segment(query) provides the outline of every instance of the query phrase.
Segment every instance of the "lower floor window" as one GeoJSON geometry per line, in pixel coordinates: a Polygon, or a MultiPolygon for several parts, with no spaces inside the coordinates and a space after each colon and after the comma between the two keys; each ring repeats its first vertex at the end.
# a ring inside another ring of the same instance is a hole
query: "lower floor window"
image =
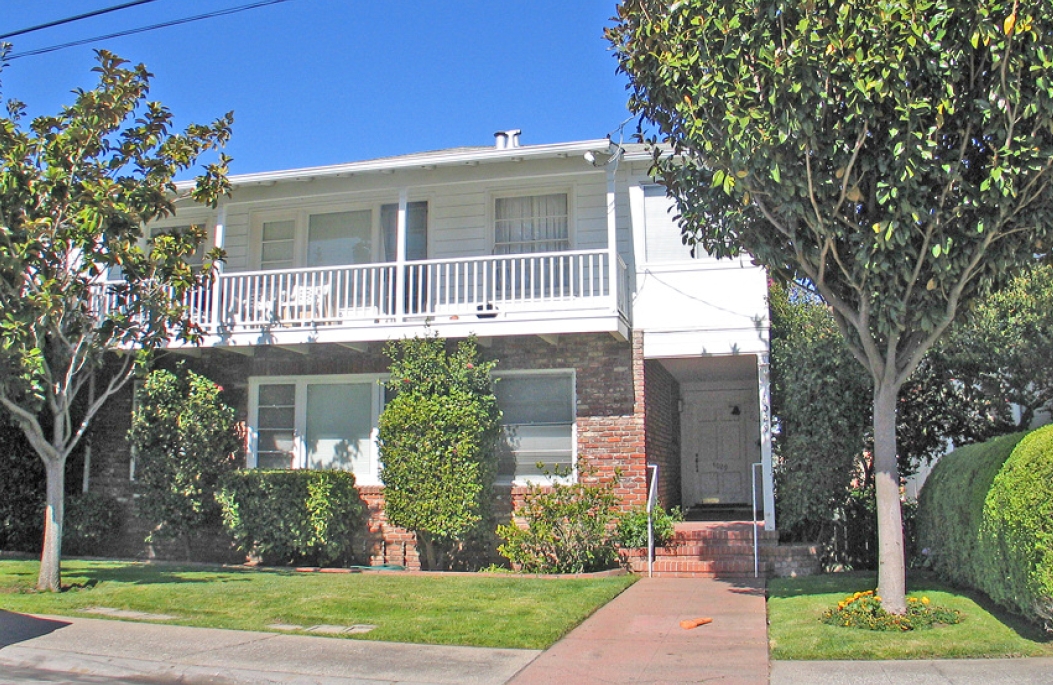
{"type": "Polygon", "coordinates": [[[503,439],[500,451],[499,479],[514,483],[545,482],[556,469],[568,470],[573,468],[575,452],[575,425],[576,409],[574,371],[502,372],[495,383],[495,394],[502,412],[503,439]]]}
{"type": "Polygon", "coordinates": [[[378,376],[311,376],[307,377],[271,377],[250,379],[250,437],[249,466],[260,468],[280,468],[339,469],[353,471],[360,483],[377,483],[376,424],[384,399],[378,376]]]}

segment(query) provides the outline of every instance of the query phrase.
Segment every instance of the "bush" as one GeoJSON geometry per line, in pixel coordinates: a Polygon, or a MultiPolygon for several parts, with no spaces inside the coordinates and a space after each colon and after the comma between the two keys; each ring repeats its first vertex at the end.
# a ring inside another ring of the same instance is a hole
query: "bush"
{"type": "Polygon", "coordinates": [[[984,503],[983,518],[979,532],[979,557],[981,577],[988,582],[981,588],[994,600],[1053,628],[1053,426],[1046,426],[1030,433],[1020,441],[996,477],[984,503]]]}
{"type": "Polygon", "coordinates": [[[983,443],[965,446],[946,455],[937,463],[919,495],[917,530],[923,561],[944,578],[961,585],[980,587],[984,566],[980,559],[979,532],[983,517],[984,503],[996,475],[1024,435],[1020,433],[1003,436],[983,443]]]}
{"type": "Polygon", "coordinates": [[[94,492],[72,495],[65,501],[65,511],[62,550],[64,554],[89,556],[105,556],[120,535],[124,520],[123,509],[119,502],[112,496],[94,492]]]}
{"type": "Polygon", "coordinates": [[[459,343],[453,353],[448,353],[445,341],[434,336],[391,342],[385,352],[392,359],[388,389],[396,393],[379,418],[381,478],[385,486],[385,511],[389,522],[415,532],[427,569],[444,569],[474,540],[477,544],[492,532],[492,487],[497,470],[496,443],[500,430],[500,416],[490,374],[495,362],[480,362],[474,338],[459,343]]]}
{"type": "MultiPolygon", "coordinates": [[[[527,527],[522,529],[514,523],[497,527],[497,534],[506,541],[498,549],[518,570],[531,573],[580,573],[609,568],[616,558],[614,538],[612,531],[618,497],[615,493],[618,478],[600,483],[591,479],[592,473],[580,474],[577,481],[569,484],[557,481],[550,486],[531,484],[522,508],[515,513],[526,521],[527,527]]],[[[565,472],[556,472],[557,477],[567,476],[565,472]]]]}
{"type": "Polygon", "coordinates": [[[236,467],[234,456],[240,445],[234,431],[234,410],[221,400],[221,388],[210,380],[180,367],[177,371],[159,370],[150,373],[138,394],[138,403],[133,415],[129,439],[137,453],[137,478],[141,493],[139,511],[154,527],[146,540],[180,539],[184,542],[187,559],[190,555],[190,536],[199,529],[219,526],[220,514],[215,496],[221,476],[236,467]]]}
{"type": "Polygon", "coordinates": [[[222,480],[217,498],[222,508],[224,524],[240,550],[269,564],[308,563],[321,566],[353,562],[355,539],[364,525],[365,506],[356,490],[354,475],[344,471],[320,470],[247,470],[227,474],[222,480]]]}
{"type": "Polygon", "coordinates": [[[4,416],[0,415],[0,550],[40,553],[43,533],[46,481],[43,463],[25,438],[21,430],[4,416]]]}
{"type": "MultiPolygon", "coordinates": [[[[648,517],[645,505],[639,505],[617,516],[616,528],[616,543],[623,548],[638,548],[647,547],[647,526],[648,517]]],[[[683,515],[678,506],[668,512],[659,506],[653,510],[653,522],[654,542],[655,546],[663,546],[673,539],[675,523],[683,521],[683,515]]]]}

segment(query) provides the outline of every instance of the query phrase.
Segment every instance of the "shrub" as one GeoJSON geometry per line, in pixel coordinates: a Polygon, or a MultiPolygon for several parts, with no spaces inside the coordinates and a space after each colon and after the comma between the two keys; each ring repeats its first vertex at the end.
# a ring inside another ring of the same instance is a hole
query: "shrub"
{"type": "MultiPolygon", "coordinates": [[[[597,483],[587,471],[571,484],[557,480],[551,486],[532,484],[525,497],[524,506],[515,513],[526,521],[526,528],[520,528],[514,523],[497,527],[497,534],[506,541],[498,549],[519,570],[531,573],[583,573],[610,567],[615,559],[615,545],[612,531],[618,497],[614,492],[619,478],[597,483]]],[[[554,475],[564,477],[569,474],[558,470],[554,475]]]]}
{"type": "Polygon", "coordinates": [[[985,500],[979,534],[980,579],[986,582],[981,587],[994,601],[1053,627],[1053,426],[1046,426],[1029,434],[1020,441],[997,475],[985,500]]]}
{"type": "Polygon", "coordinates": [[[160,369],[149,374],[138,395],[138,403],[133,415],[129,439],[137,452],[137,477],[141,491],[140,512],[154,527],[147,539],[183,539],[188,559],[190,554],[190,535],[198,529],[220,524],[220,514],[215,496],[221,476],[235,468],[234,454],[240,445],[234,431],[234,410],[221,400],[222,389],[210,380],[181,367],[175,372],[160,369]]]}
{"type": "MultiPolygon", "coordinates": [[[[636,548],[647,547],[647,526],[648,517],[645,505],[640,505],[618,515],[616,525],[616,541],[619,546],[625,548],[636,548]]],[[[683,515],[678,506],[668,512],[659,506],[653,510],[653,520],[654,542],[655,546],[663,546],[673,539],[675,523],[683,521],[683,515]]]]}
{"type": "Polygon", "coordinates": [[[43,532],[46,478],[43,464],[18,427],[0,412],[0,550],[31,552],[40,552],[43,532]]]}
{"type": "Polygon", "coordinates": [[[119,537],[124,521],[123,509],[119,502],[112,496],[94,492],[72,495],[65,501],[65,513],[63,537],[63,554],[102,556],[108,553],[111,546],[119,537]]]}
{"type": "Polygon", "coordinates": [[[919,496],[917,529],[919,546],[926,563],[941,576],[955,583],[981,588],[984,564],[980,560],[979,533],[984,511],[984,503],[995,477],[1024,434],[1012,434],[982,443],[962,447],[943,457],[935,466],[919,496]]]}
{"type": "Polygon", "coordinates": [[[240,550],[269,564],[309,563],[321,566],[353,562],[355,538],[363,526],[365,507],[356,489],[353,474],[343,471],[321,470],[246,470],[230,473],[223,477],[217,499],[222,508],[224,524],[240,550]]]}
{"type": "Polygon", "coordinates": [[[423,559],[429,569],[447,569],[454,556],[473,540],[481,540],[492,528],[492,487],[497,467],[496,444],[500,429],[500,416],[490,374],[496,362],[480,362],[474,338],[459,343],[453,353],[447,353],[445,341],[434,336],[390,342],[385,353],[392,359],[388,389],[396,393],[379,418],[381,478],[385,486],[385,512],[391,523],[415,532],[423,552],[423,559]]]}
{"type": "Polygon", "coordinates": [[[872,591],[858,592],[838,603],[837,608],[825,611],[820,620],[826,624],[844,627],[860,628],[878,631],[908,631],[918,629],[932,628],[938,625],[950,625],[960,623],[961,617],[958,611],[931,605],[927,597],[918,598],[914,597],[907,598],[907,611],[903,614],[890,614],[882,606],[881,598],[872,591]]]}

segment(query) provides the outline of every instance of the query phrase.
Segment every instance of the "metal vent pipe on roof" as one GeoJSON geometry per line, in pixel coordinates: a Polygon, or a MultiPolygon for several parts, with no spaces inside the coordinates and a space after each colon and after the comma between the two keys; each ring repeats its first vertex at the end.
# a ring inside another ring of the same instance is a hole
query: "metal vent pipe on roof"
{"type": "Polygon", "coordinates": [[[498,131],[494,133],[495,141],[495,148],[500,150],[520,147],[520,139],[521,129],[511,129],[509,130],[498,131]]]}

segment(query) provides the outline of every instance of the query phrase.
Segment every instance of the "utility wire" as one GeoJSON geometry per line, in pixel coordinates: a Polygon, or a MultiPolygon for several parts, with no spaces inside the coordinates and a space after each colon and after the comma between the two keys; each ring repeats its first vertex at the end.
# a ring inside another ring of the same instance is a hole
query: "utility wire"
{"type": "Polygon", "coordinates": [[[95,37],[37,49],[29,50],[9,55],[5,58],[9,60],[49,53],[63,49],[91,43],[102,40],[107,40],[193,22],[237,13],[266,6],[284,3],[291,0],[264,0],[262,1],[188,17],[183,18],[95,37]]]}
{"type": "Polygon", "coordinates": [[[139,5],[155,2],[157,0],[135,0],[123,4],[93,11],[54,21],[11,32],[4,34],[0,34],[0,40],[33,32],[40,30],[70,23],[84,19],[105,14],[139,5]]]}

